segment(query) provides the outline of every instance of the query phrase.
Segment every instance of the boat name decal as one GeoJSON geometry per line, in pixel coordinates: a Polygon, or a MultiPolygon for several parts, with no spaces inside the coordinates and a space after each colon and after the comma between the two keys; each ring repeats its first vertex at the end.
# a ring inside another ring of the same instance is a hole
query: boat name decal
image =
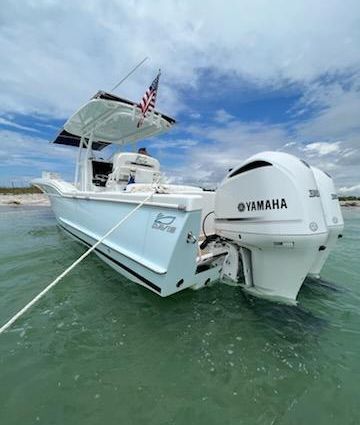
{"type": "Polygon", "coordinates": [[[275,210],[273,209],[287,209],[287,204],[285,198],[280,198],[282,199],[272,199],[253,201],[240,202],[237,207],[239,211],[239,212],[250,211],[275,210]]]}
{"type": "Polygon", "coordinates": [[[155,229],[168,232],[170,233],[174,233],[176,229],[176,227],[172,225],[176,219],[176,217],[174,216],[169,216],[162,213],[159,213],[156,217],[152,225],[152,228],[155,229]]]}

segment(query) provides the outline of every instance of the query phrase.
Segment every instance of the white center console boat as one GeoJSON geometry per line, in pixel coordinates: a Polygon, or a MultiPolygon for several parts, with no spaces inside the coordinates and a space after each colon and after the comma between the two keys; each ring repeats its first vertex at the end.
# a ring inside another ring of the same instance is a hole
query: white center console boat
{"type": "Polygon", "coordinates": [[[147,137],[159,135],[170,129],[175,123],[173,119],[154,111],[146,117],[141,128],[137,126],[141,113],[137,104],[104,92],[99,92],[70,118],[54,142],[79,147],[74,183],[68,183],[52,173],[43,173],[43,177],[33,181],[49,198],[59,226],[68,234],[88,246],[93,245],[114,225],[148,197],[153,194],[127,221],[100,244],[95,251],[100,258],[124,276],[163,297],[171,295],[186,288],[199,289],[212,283],[223,281],[237,285],[256,295],[294,302],[304,280],[309,273],[318,277],[330,251],[341,234],[343,227],[343,220],[331,178],[296,157],[280,152],[262,152],[250,158],[231,171],[215,191],[206,191],[198,187],[167,184],[161,174],[160,165],[155,158],[131,152],[117,152],[107,161],[98,157],[98,152],[110,145],[130,145],[147,137]]]}

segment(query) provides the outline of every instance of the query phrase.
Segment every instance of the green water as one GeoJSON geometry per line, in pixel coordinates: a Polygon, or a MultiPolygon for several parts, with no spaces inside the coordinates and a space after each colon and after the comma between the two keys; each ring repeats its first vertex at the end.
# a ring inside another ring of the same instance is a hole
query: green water
{"type": "MultiPolygon", "coordinates": [[[[196,292],[189,290],[164,300],[121,277],[94,256],[88,258],[6,333],[0,336],[0,424],[67,424],[157,424],[297,424],[360,424],[360,418],[360,210],[344,210],[346,225],[344,236],[331,256],[324,270],[323,277],[329,283],[327,287],[307,281],[300,292],[298,307],[290,307],[250,298],[237,288],[219,285],[196,292]]],[[[62,271],[85,250],[82,246],[71,240],[58,229],[49,208],[2,208],[0,212],[0,324],[4,322],[62,271]]]]}

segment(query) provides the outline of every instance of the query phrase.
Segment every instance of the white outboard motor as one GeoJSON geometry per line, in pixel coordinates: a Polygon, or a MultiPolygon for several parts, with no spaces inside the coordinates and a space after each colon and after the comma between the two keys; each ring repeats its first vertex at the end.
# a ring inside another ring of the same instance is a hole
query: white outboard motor
{"type": "Polygon", "coordinates": [[[328,237],[325,243],[321,248],[309,272],[314,277],[319,278],[321,270],[323,267],[331,251],[333,250],[338,239],[342,237],[343,227],[344,229],[344,223],[340,205],[334,184],[332,178],[327,174],[315,167],[311,167],[316,181],[323,209],[326,225],[328,229],[328,237]]]}
{"type": "Polygon", "coordinates": [[[275,297],[294,302],[301,286],[322,246],[327,242],[328,234],[320,199],[317,195],[317,185],[312,171],[308,164],[291,155],[280,152],[264,152],[255,155],[230,172],[216,191],[215,204],[215,232],[229,247],[229,253],[223,264],[223,277],[237,282],[242,269],[245,280],[245,288],[258,295],[275,297]]]}

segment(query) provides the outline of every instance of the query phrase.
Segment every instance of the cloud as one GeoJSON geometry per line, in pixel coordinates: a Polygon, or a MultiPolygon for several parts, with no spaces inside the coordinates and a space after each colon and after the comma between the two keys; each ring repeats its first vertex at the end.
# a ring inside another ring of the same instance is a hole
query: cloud
{"type": "Polygon", "coordinates": [[[261,86],[279,86],[291,82],[306,85],[324,75],[347,72],[358,68],[360,62],[358,13],[360,6],[355,0],[344,2],[334,0],[325,4],[306,0],[296,3],[279,0],[269,3],[265,0],[233,1],[224,4],[210,0],[205,8],[202,1],[171,2],[159,0],[155,4],[143,1],[109,2],[75,0],[70,3],[26,0],[19,5],[11,0],[3,0],[0,33],[0,49],[2,56],[0,79],[1,87],[0,104],[3,111],[14,111],[26,114],[39,113],[54,117],[65,117],[99,88],[109,89],[138,62],[147,55],[152,58],[118,90],[126,96],[140,99],[146,85],[153,77],[158,67],[163,68],[160,105],[171,114],[185,108],[182,93],[196,86],[202,70],[211,69],[226,81],[226,76],[245,79],[261,86]]]}
{"type": "Polygon", "coordinates": [[[32,179],[40,176],[42,170],[49,170],[58,172],[66,178],[70,178],[73,171],[76,149],[66,148],[50,144],[47,140],[37,137],[26,135],[13,131],[0,129],[0,169],[1,185],[7,185],[10,181],[21,180],[24,184],[29,182],[32,179]]]}
{"type": "MultiPolygon", "coordinates": [[[[264,122],[243,122],[237,119],[225,124],[220,124],[209,126],[191,126],[187,129],[193,139],[199,141],[189,152],[186,162],[179,160],[177,165],[166,168],[167,174],[173,176],[173,181],[183,184],[195,184],[215,187],[225,176],[229,169],[239,165],[250,156],[259,152],[271,150],[283,151],[294,155],[331,174],[337,185],[353,187],[352,181],[360,178],[359,168],[360,160],[360,146],[355,147],[355,141],[350,138],[334,142],[308,142],[297,131],[296,123],[292,128],[287,122],[279,124],[271,124],[264,122]]],[[[166,152],[161,154],[166,160],[166,152]]]]}
{"type": "Polygon", "coordinates": [[[230,114],[224,109],[220,109],[216,111],[214,115],[214,121],[218,122],[219,123],[226,123],[230,121],[234,118],[234,116],[230,114]]]}
{"type": "Polygon", "coordinates": [[[343,194],[360,194],[360,184],[355,185],[350,187],[343,187],[339,188],[339,192],[343,194]]]}
{"type": "Polygon", "coordinates": [[[0,125],[4,126],[11,127],[23,130],[34,132],[38,132],[38,130],[32,127],[30,127],[22,125],[16,123],[11,120],[1,117],[0,118],[0,125]]]}
{"type": "Polygon", "coordinates": [[[340,148],[341,142],[336,142],[332,143],[326,142],[313,142],[315,143],[310,143],[302,148],[304,152],[310,155],[310,156],[315,155],[322,156],[327,155],[332,153],[336,153],[340,151],[340,148]]]}
{"type": "Polygon", "coordinates": [[[191,148],[195,146],[199,143],[197,140],[189,139],[175,139],[173,140],[159,140],[150,142],[149,147],[155,149],[171,149],[175,148],[185,150],[191,148]]]}
{"type": "Polygon", "coordinates": [[[131,99],[140,99],[160,66],[162,73],[157,106],[166,113],[179,115],[183,122],[168,139],[150,141],[149,145],[164,162],[167,173],[180,182],[217,184],[229,169],[256,152],[267,150],[283,150],[301,157],[331,173],[343,188],[356,187],[359,180],[360,147],[360,49],[359,3],[354,0],[347,1],[333,0],[325,4],[308,0],[299,2],[254,0],[230,1],[225,5],[213,0],[209,0],[206,8],[201,0],[174,2],[160,0],[154,3],[138,0],[120,1],[75,0],[71,2],[23,0],[20,7],[15,1],[3,0],[0,21],[0,52],[3,59],[0,65],[0,124],[14,130],[0,130],[0,171],[30,175],[49,166],[70,176],[70,162],[76,150],[50,146],[41,137],[25,136],[19,131],[35,131],[26,121],[18,123],[14,118],[20,114],[43,118],[43,128],[54,128],[54,121],[66,118],[100,88],[109,90],[137,63],[147,55],[151,58],[116,92],[131,99]],[[259,98],[274,90],[294,88],[300,93],[300,100],[290,108],[287,115],[274,122],[262,116],[246,120],[237,106],[240,101],[234,94],[251,86],[258,88],[259,98]]]}
{"type": "Polygon", "coordinates": [[[305,107],[307,110],[312,109],[316,113],[311,118],[302,122],[297,125],[297,132],[304,137],[335,139],[341,139],[346,134],[359,133],[360,129],[359,113],[360,107],[360,74],[353,74],[353,75],[329,82],[316,83],[307,88],[300,102],[300,107],[305,107]]]}
{"type": "MultiPolygon", "coordinates": [[[[189,126],[187,130],[192,140],[198,141],[188,152],[186,160],[178,161],[176,165],[172,164],[166,167],[166,171],[167,175],[172,176],[172,182],[177,182],[180,184],[194,184],[207,187],[216,187],[220,181],[224,178],[230,168],[237,166],[248,157],[260,151],[269,150],[274,150],[283,146],[284,140],[288,139],[288,134],[285,128],[279,125],[271,125],[267,123],[255,122],[243,122],[238,120],[234,120],[225,124],[189,126]]],[[[166,153],[162,152],[163,160],[166,161],[166,153]]],[[[166,148],[166,141],[163,146],[166,148]]]]}

